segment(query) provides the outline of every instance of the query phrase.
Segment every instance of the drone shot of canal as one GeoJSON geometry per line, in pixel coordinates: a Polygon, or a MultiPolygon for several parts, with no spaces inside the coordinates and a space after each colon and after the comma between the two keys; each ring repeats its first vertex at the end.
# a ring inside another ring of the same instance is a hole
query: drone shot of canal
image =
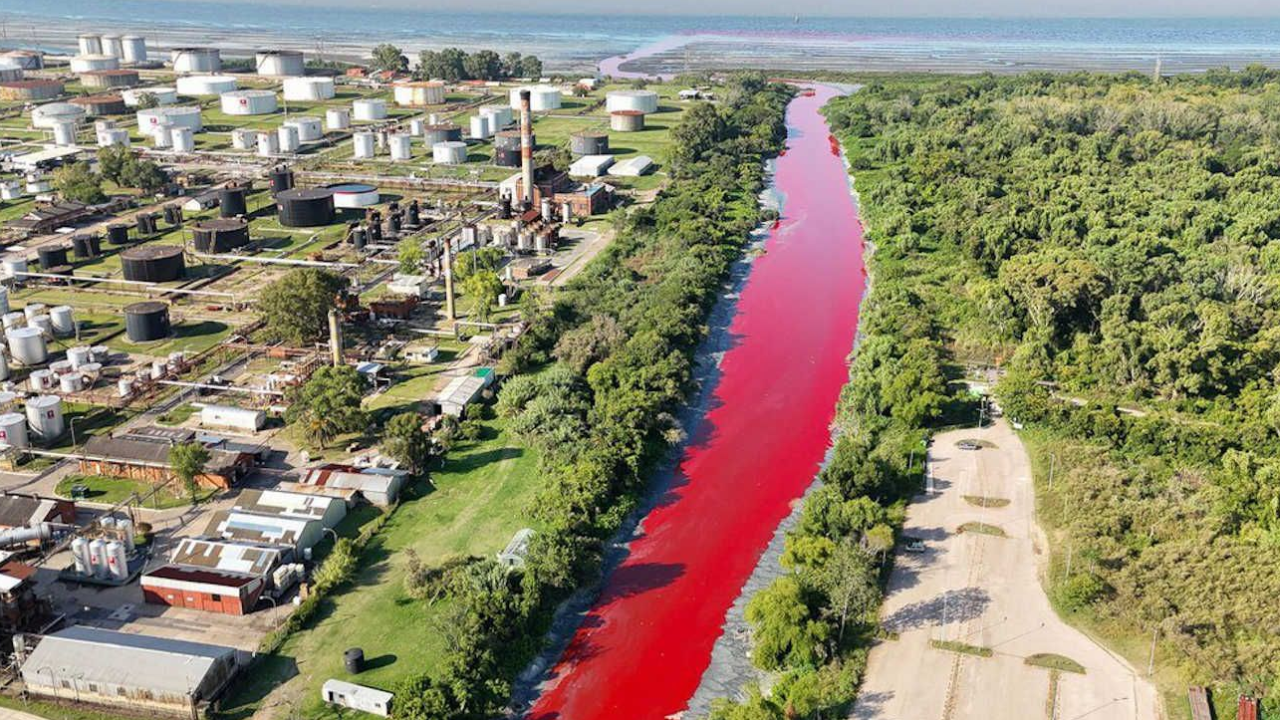
{"type": "Polygon", "coordinates": [[[863,235],[844,162],[819,110],[841,91],[825,86],[804,87],[787,109],[788,149],[776,162],[772,189],[783,198],[780,221],[773,226],[736,300],[726,344],[701,418],[691,429],[691,437],[625,558],[606,580],[598,600],[582,620],[528,716],[535,720],[660,720],[684,710],[704,674],[730,605],[736,600],[779,524],[813,481],[831,441],[831,425],[840,392],[848,377],[848,358],[856,337],[859,306],[864,292],[863,235]]]}

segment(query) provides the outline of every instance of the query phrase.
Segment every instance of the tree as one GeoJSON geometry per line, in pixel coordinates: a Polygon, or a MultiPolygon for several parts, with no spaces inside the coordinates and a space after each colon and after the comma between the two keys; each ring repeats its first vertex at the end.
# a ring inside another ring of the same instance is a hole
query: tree
{"type": "Polygon", "coordinates": [[[805,593],[798,579],[789,575],[779,578],[751,599],[746,610],[746,618],[752,624],[754,641],[753,660],[757,666],[769,670],[814,667],[826,656],[825,645],[831,632],[826,624],[814,618],[805,598],[805,593]]]}
{"type": "Polygon", "coordinates": [[[323,366],[314,372],[307,382],[294,391],[294,395],[286,416],[289,421],[299,423],[308,440],[324,448],[329,440],[340,434],[362,430],[367,425],[367,417],[361,406],[367,382],[354,368],[347,366],[323,366]]]}
{"type": "Polygon", "coordinates": [[[383,43],[374,47],[371,54],[371,67],[378,70],[386,70],[396,72],[406,71],[408,67],[408,59],[399,47],[388,43],[383,43]]]}
{"type": "Polygon", "coordinates": [[[133,159],[133,154],[129,148],[123,145],[112,145],[98,150],[97,157],[99,171],[103,178],[123,186],[122,178],[125,165],[133,159]]]}
{"type": "Polygon", "coordinates": [[[488,322],[498,297],[504,287],[501,280],[494,271],[481,271],[470,275],[463,283],[464,292],[473,299],[472,312],[477,319],[482,322],[488,322]]]}
{"type": "Polygon", "coordinates": [[[53,174],[52,186],[57,190],[64,200],[92,204],[104,202],[107,198],[101,187],[100,179],[92,170],[87,162],[79,161],[58,169],[53,174]]]}
{"type": "Polygon", "coordinates": [[[522,55],[518,52],[509,52],[503,59],[503,72],[505,77],[512,78],[521,76],[523,68],[522,55]]]}
{"type": "Polygon", "coordinates": [[[343,277],[327,270],[316,268],[300,268],[291,271],[265,288],[257,305],[260,315],[265,322],[267,334],[298,346],[321,340],[326,334],[328,312],[335,307],[339,295],[345,290],[347,282],[343,277]]]}
{"type": "Polygon", "coordinates": [[[543,71],[543,64],[541,60],[535,56],[529,55],[521,58],[520,71],[520,76],[535,79],[541,78],[543,71]]]}
{"type": "Polygon", "coordinates": [[[407,274],[417,274],[426,258],[426,254],[419,239],[411,237],[400,241],[397,245],[397,256],[400,272],[407,274]]]}
{"type": "Polygon", "coordinates": [[[486,80],[494,80],[502,77],[502,64],[500,56],[491,50],[481,50],[467,56],[464,62],[464,69],[469,79],[486,80]]]}
{"type": "Polygon", "coordinates": [[[137,95],[137,109],[152,109],[159,106],[159,98],[154,92],[140,91],[137,95]]]}
{"type": "Polygon", "coordinates": [[[196,500],[199,486],[198,477],[205,471],[205,466],[210,458],[210,451],[202,444],[195,441],[175,445],[170,448],[168,454],[168,461],[171,471],[178,478],[190,495],[192,502],[196,500]]]}
{"type": "Polygon", "coordinates": [[[405,467],[415,473],[421,473],[425,468],[431,452],[431,438],[422,428],[422,419],[416,412],[405,412],[394,416],[386,424],[382,445],[385,452],[405,467]]]}
{"type": "Polygon", "coordinates": [[[728,126],[717,107],[707,102],[695,105],[686,112],[683,121],[671,131],[672,146],[669,152],[672,164],[679,167],[688,167],[695,163],[727,137],[729,131],[728,126]]]}

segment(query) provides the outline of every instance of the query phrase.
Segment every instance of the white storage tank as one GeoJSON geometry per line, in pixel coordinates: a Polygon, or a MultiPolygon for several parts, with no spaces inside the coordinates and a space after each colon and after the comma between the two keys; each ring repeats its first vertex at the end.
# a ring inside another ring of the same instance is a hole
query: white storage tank
{"type": "Polygon", "coordinates": [[[322,122],[318,117],[303,117],[295,117],[285,121],[283,124],[296,128],[299,142],[313,142],[321,139],[323,135],[322,122]]]}
{"type": "Polygon", "coordinates": [[[489,126],[489,116],[477,115],[470,118],[470,136],[474,139],[484,139],[490,137],[491,133],[489,126]]]}
{"type": "Polygon", "coordinates": [[[17,82],[23,80],[24,74],[24,68],[22,62],[16,59],[4,57],[0,56],[0,82],[17,82]]]}
{"type": "Polygon", "coordinates": [[[270,90],[253,89],[237,90],[221,93],[220,102],[222,112],[228,115],[243,116],[260,115],[273,113],[278,110],[278,103],[276,93],[270,90]]]}
{"type": "Polygon", "coordinates": [[[192,47],[188,48],[176,48],[171,51],[170,58],[173,70],[178,73],[214,73],[221,70],[221,64],[220,51],[215,48],[203,48],[192,47]]]}
{"type": "MultiPolygon", "coordinates": [[[[7,354],[3,353],[0,353],[0,381],[6,381],[10,379],[10,372],[7,354]]],[[[0,401],[2,401],[5,395],[13,395],[13,393],[0,393],[0,401]]],[[[7,408],[7,403],[0,402],[0,404],[7,408]]]]}
{"type": "Polygon", "coordinates": [[[70,61],[70,68],[73,73],[82,74],[87,72],[119,69],[119,58],[102,54],[90,54],[72,57],[70,61]]]}
{"type": "Polygon", "coordinates": [[[87,575],[91,574],[91,567],[89,562],[88,541],[82,537],[77,536],[72,540],[70,548],[73,556],[75,572],[81,575],[87,575]]]}
{"type": "Polygon", "coordinates": [[[36,128],[52,129],[57,124],[69,122],[81,122],[87,117],[87,111],[83,107],[70,103],[56,102],[39,106],[31,111],[31,123],[36,128]]]}
{"type": "Polygon", "coordinates": [[[53,338],[53,333],[52,320],[48,314],[39,314],[28,318],[28,328],[37,328],[43,333],[46,338],[53,338]]]}
{"type": "Polygon", "coordinates": [[[101,130],[96,133],[96,139],[99,147],[108,147],[120,145],[128,148],[131,144],[131,139],[127,130],[118,128],[101,130]]]}
{"type": "Polygon", "coordinates": [[[26,415],[32,433],[37,437],[47,441],[55,439],[61,436],[65,430],[65,425],[61,398],[53,395],[41,395],[28,399],[26,406],[26,415]]]}
{"type": "Polygon", "coordinates": [[[133,64],[147,62],[148,56],[145,38],[137,35],[125,35],[121,39],[123,62],[133,64]]]}
{"type": "Polygon", "coordinates": [[[257,152],[258,156],[270,156],[278,154],[280,150],[279,138],[277,133],[269,131],[259,131],[256,136],[257,152]]]}
{"type": "Polygon", "coordinates": [[[21,183],[17,181],[4,181],[0,183],[0,199],[7,200],[14,200],[20,198],[22,189],[21,183]]]}
{"type": "Polygon", "coordinates": [[[52,327],[55,334],[64,335],[69,335],[75,332],[74,312],[70,306],[54,306],[49,313],[52,323],[52,327]]]}
{"type": "Polygon", "coordinates": [[[509,100],[510,107],[517,112],[520,108],[520,92],[527,89],[530,93],[531,111],[538,112],[553,110],[561,107],[561,94],[558,88],[544,85],[514,88],[510,91],[509,100]]]}
{"type": "Polygon", "coordinates": [[[79,55],[98,55],[103,53],[103,47],[100,34],[80,34],[77,39],[78,43],[79,55]]]}
{"type": "Polygon", "coordinates": [[[433,162],[441,164],[462,164],[466,162],[467,156],[467,146],[465,142],[457,141],[439,142],[432,146],[433,162]]]}
{"type": "Polygon", "coordinates": [[[261,76],[281,77],[306,75],[304,56],[301,52],[284,50],[267,50],[255,53],[255,64],[257,74],[261,76]]]}
{"type": "Polygon", "coordinates": [[[101,41],[102,43],[102,54],[121,59],[124,57],[122,39],[119,35],[112,34],[102,35],[101,41]]]}
{"type": "Polygon", "coordinates": [[[133,384],[134,382],[132,378],[122,377],[117,382],[117,393],[119,397],[126,398],[132,394],[133,384]]]}
{"type": "Polygon", "coordinates": [[[390,155],[393,161],[403,161],[411,159],[412,136],[405,134],[394,134],[388,136],[388,143],[390,155]]]}
{"type": "Polygon", "coordinates": [[[606,108],[609,113],[620,111],[636,111],[647,114],[656,112],[658,108],[659,97],[657,93],[651,90],[637,89],[639,90],[621,90],[608,92],[606,96],[606,108]]]}
{"type": "Polygon", "coordinates": [[[47,361],[47,348],[43,332],[38,327],[15,327],[6,331],[6,336],[8,343],[10,356],[17,362],[29,366],[34,366],[42,364],[47,361]]]}
{"type": "Polygon", "coordinates": [[[490,133],[494,133],[512,124],[514,120],[512,107],[496,105],[489,105],[479,108],[479,114],[488,118],[490,133]]]}
{"type": "Polygon", "coordinates": [[[195,75],[178,78],[176,82],[177,95],[195,97],[219,95],[236,90],[238,86],[238,82],[235,77],[219,75],[195,75]]]}
{"type": "Polygon", "coordinates": [[[171,143],[173,151],[179,153],[192,153],[195,149],[194,136],[190,127],[174,127],[170,129],[171,143]]]}
{"type": "Polygon", "coordinates": [[[166,123],[174,126],[189,127],[196,133],[203,129],[200,107],[196,106],[170,106],[146,109],[137,111],[136,117],[140,131],[144,132],[166,123]]]}
{"type": "Polygon", "coordinates": [[[256,143],[257,131],[250,128],[237,128],[232,131],[232,144],[234,149],[241,150],[250,150],[254,148],[256,143]]]}
{"type": "Polygon", "coordinates": [[[358,121],[373,121],[385,119],[388,113],[386,101],[381,99],[365,98],[367,99],[357,99],[352,104],[353,118],[358,121]]]}
{"type": "Polygon", "coordinates": [[[167,149],[172,147],[172,134],[173,124],[165,122],[149,127],[148,131],[152,134],[153,146],[158,149],[167,149]]]}
{"type": "Polygon", "coordinates": [[[315,102],[333,98],[335,94],[335,85],[332,78],[324,77],[288,77],[283,82],[283,96],[286,101],[315,102]]]}
{"type": "Polygon", "coordinates": [[[78,122],[61,122],[53,125],[53,136],[54,144],[60,146],[71,146],[76,144],[78,122]]]}
{"type": "Polygon", "coordinates": [[[371,132],[357,132],[353,134],[353,156],[357,159],[365,159],[374,157],[375,153],[375,135],[371,132]]]}
{"type": "Polygon", "coordinates": [[[10,312],[10,306],[8,289],[0,285],[0,315],[10,312]]]}
{"type": "Polygon", "coordinates": [[[106,556],[106,542],[101,539],[94,539],[89,542],[88,551],[90,568],[93,575],[100,578],[105,578],[108,574],[108,562],[106,556]]]}
{"type": "Polygon", "coordinates": [[[159,86],[158,87],[136,88],[123,90],[121,94],[126,106],[131,107],[138,106],[143,96],[149,95],[154,97],[158,106],[171,105],[178,103],[178,94],[176,88],[159,86]]]}
{"type": "Polygon", "coordinates": [[[81,391],[85,389],[85,377],[79,373],[74,372],[58,376],[59,390],[64,393],[73,393],[81,391]]]}
{"type": "Polygon", "coordinates": [[[232,406],[207,405],[201,408],[200,424],[206,426],[252,431],[256,431],[262,428],[265,423],[265,414],[262,410],[245,409],[232,406]]]}
{"type": "Polygon", "coordinates": [[[3,326],[5,330],[13,328],[25,327],[26,323],[26,317],[21,311],[12,311],[2,315],[3,326]]]}
{"type": "Polygon", "coordinates": [[[334,131],[349,129],[351,120],[350,111],[345,108],[328,108],[325,114],[325,125],[328,130],[334,131]]]}
{"type": "Polygon", "coordinates": [[[299,145],[299,134],[297,128],[291,125],[282,125],[277,130],[279,145],[279,150],[284,153],[288,153],[297,152],[299,145]]]}
{"type": "Polygon", "coordinates": [[[79,370],[84,365],[91,363],[93,358],[91,348],[87,346],[76,346],[67,350],[67,359],[70,363],[73,369],[79,370]]]}
{"type": "Polygon", "coordinates": [[[28,321],[37,316],[47,314],[47,304],[36,302],[31,302],[24,305],[23,312],[28,321]]]}
{"type": "Polygon", "coordinates": [[[0,270],[5,278],[18,279],[25,278],[28,267],[28,262],[26,258],[21,256],[11,255],[3,258],[0,262],[0,270]]]}
{"type": "Polygon", "coordinates": [[[105,550],[108,566],[108,576],[115,581],[122,582],[128,577],[128,567],[126,554],[124,544],[115,540],[107,542],[105,550]]]}
{"type": "Polygon", "coordinates": [[[443,104],[446,100],[444,83],[426,81],[424,82],[410,82],[398,83],[393,86],[393,96],[397,105],[408,107],[418,107],[443,104]]]}
{"type": "Polygon", "coordinates": [[[26,418],[20,413],[9,412],[0,415],[0,444],[21,448],[29,447],[29,438],[27,429],[26,418]]]}

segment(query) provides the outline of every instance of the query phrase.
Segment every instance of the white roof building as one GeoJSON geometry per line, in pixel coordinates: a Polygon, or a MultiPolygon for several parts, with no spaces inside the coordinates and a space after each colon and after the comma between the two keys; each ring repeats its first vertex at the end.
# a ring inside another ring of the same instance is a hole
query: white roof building
{"type": "Polygon", "coordinates": [[[615,164],[609,170],[609,174],[614,176],[629,177],[637,177],[650,172],[653,167],[653,160],[648,156],[640,155],[615,164]]]}
{"type": "Polygon", "coordinates": [[[319,520],[328,528],[334,528],[346,515],[346,504],[340,499],[321,495],[274,490],[251,490],[243,490],[235,501],[232,509],[261,514],[274,514],[286,517],[319,520]]]}
{"type": "Polygon", "coordinates": [[[614,164],[615,158],[611,155],[585,155],[574,161],[567,172],[572,176],[582,176],[597,177],[603,175],[608,168],[614,164]]]}
{"type": "Polygon", "coordinates": [[[466,406],[475,400],[485,388],[486,383],[484,378],[471,375],[464,375],[452,379],[439,394],[437,400],[444,413],[457,417],[461,416],[466,406]]]}
{"type": "Polygon", "coordinates": [[[379,506],[386,506],[395,502],[409,475],[408,471],[385,468],[359,468],[347,465],[328,464],[321,466],[310,468],[302,472],[298,481],[299,485],[331,488],[337,490],[356,490],[369,503],[379,506]]]}
{"type": "Polygon", "coordinates": [[[321,696],[326,703],[336,705],[385,717],[389,717],[391,704],[394,697],[392,693],[370,687],[329,678],[322,686],[321,696]]]}
{"type": "Polygon", "coordinates": [[[312,547],[322,539],[325,528],[322,520],[232,509],[215,513],[205,530],[204,535],[237,542],[252,543],[266,543],[287,546],[300,550],[312,547]]]}

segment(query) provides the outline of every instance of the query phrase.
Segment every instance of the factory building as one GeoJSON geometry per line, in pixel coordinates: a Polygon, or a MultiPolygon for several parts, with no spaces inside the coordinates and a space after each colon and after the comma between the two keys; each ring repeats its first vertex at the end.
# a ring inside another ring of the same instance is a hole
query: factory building
{"type": "MultiPolygon", "coordinates": [[[[168,452],[174,441],[161,437],[147,437],[134,433],[125,437],[95,436],[85,443],[79,462],[81,473],[142,480],[156,484],[172,481],[175,477],[168,463],[168,452]]],[[[253,466],[254,458],[252,454],[237,449],[210,448],[210,458],[203,473],[195,479],[201,486],[225,489],[231,487],[253,466]]]]}
{"type": "Polygon", "coordinates": [[[286,517],[318,520],[327,528],[334,528],[346,516],[346,503],[340,499],[311,493],[296,493],[278,490],[243,490],[236,499],[232,509],[249,513],[262,514],[272,514],[286,517]]]}
{"type": "Polygon", "coordinates": [[[279,547],[229,543],[216,540],[183,538],[172,554],[169,562],[144,574],[141,583],[144,598],[147,603],[236,615],[251,613],[261,597],[272,585],[274,572],[281,566],[285,551],[279,547]]]}
{"type": "Polygon", "coordinates": [[[73,626],[44,637],[27,656],[20,669],[27,692],[35,695],[98,705],[128,707],[135,710],[144,708],[169,713],[196,716],[200,704],[217,698],[234,676],[239,666],[239,654],[234,648],[77,626],[73,626]]]}
{"type": "Polygon", "coordinates": [[[323,488],[325,492],[332,492],[335,497],[348,496],[353,491],[370,504],[381,507],[386,507],[396,502],[404,485],[408,481],[409,473],[405,471],[383,468],[360,468],[352,466],[332,463],[307,469],[300,474],[297,484],[304,487],[323,488]]]}
{"type": "Polygon", "coordinates": [[[42,205],[29,212],[21,218],[8,224],[12,228],[34,234],[40,234],[52,232],[57,228],[71,223],[93,214],[91,207],[82,203],[70,201],[65,202],[42,205]]]}
{"type": "MultiPolygon", "coordinates": [[[[608,186],[597,183],[582,185],[574,182],[567,173],[557,170],[550,165],[544,165],[534,169],[534,183],[533,202],[535,207],[540,204],[543,198],[549,198],[557,206],[569,204],[573,217],[586,217],[607,211],[612,203],[612,195],[608,186]]],[[[523,198],[523,183],[522,174],[517,173],[500,183],[500,195],[513,198],[523,198]]]]}
{"type": "Polygon", "coordinates": [[[231,509],[217,512],[213,515],[205,529],[204,535],[219,538],[236,543],[267,544],[279,545],[301,551],[312,547],[322,539],[326,528],[320,520],[274,514],[264,514],[231,509]]]}
{"type": "Polygon", "coordinates": [[[76,509],[73,501],[30,494],[16,493],[2,493],[0,497],[0,530],[33,526],[45,522],[70,525],[75,523],[76,509]]]}

